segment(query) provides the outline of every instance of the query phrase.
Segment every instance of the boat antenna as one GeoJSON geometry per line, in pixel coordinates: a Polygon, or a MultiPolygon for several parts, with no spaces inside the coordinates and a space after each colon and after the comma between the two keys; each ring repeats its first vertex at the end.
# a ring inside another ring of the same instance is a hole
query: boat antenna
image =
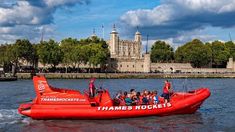
{"type": "Polygon", "coordinates": [[[44,25],[41,30],[41,38],[40,42],[42,43],[44,40],[44,31],[45,33],[44,29],[44,25]]]}
{"type": "Polygon", "coordinates": [[[102,24],[102,37],[104,41],[104,24],[102,24]]]}
{"type": "Polygon", "coordinates": [[[232,40],[232,38],[230,33],[229,31],[229,36],[231,42],[232,40]]]}
{"type": "Polygon", "coordinates": [[[149,35],[147,33],[147,37],[146,48],[146,55],[148,52],[148,39],[149,35]]]}

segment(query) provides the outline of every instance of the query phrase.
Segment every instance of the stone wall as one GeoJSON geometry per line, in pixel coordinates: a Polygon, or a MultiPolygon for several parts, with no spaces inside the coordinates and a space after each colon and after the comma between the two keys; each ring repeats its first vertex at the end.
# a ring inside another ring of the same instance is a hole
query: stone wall
{"type": "Polygon", "coordinates": [[[227,64],[227,69],[231,69],[234,73],[235,71],[235,63],[233,59],[234,58],[229,58],[229,60],[227,64]]]}
{"type": "Polygon", "coordinates": [[[165,73],[174,72],[191,73],[227,73],[234,72],[232,68],[193,68],[190,63],[151,63],[151,72],[167,72],[165,73]]]}
{"type": "Polygon", "coordinates": [[[190,63],[151,63],[151,72],[176,72],[189,69],[192,69],[192,67],[190,63]]]}
{"type": "Polygon", "coordinates": [[[144,57],[140,58],[141,59],[131,58],[127,59],[123,58],[111,58],[108,64],[108,71],[111,72],[150,72],[150,55],[148,54],[144,54],[144,57]]]}
{"type": "Polygon", "coordinates": [[[144,70],[144,59],[111,59],[109,63],[108,70],[110,72],[143,72],[144,70]]]}

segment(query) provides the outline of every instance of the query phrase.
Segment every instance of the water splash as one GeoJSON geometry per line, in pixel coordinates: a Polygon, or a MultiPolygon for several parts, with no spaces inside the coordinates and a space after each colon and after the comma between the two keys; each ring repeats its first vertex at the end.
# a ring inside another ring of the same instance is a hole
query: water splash
{"type": "Polygon", "coordinates": [[[0,128],[3,128],[7,125],[11,125],[20,123],[24,124],[28,124],[26,125],[30,124],[31,120],[30,122],[31,119],[20,115],[16,109],[0,109],[0,128]]]}

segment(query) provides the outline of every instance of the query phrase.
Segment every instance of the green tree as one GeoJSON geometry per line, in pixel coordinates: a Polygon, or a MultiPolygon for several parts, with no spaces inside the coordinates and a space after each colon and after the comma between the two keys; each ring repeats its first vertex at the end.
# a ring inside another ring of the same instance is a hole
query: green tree
{"type": "Polygon", "coordinates": [[[175,53],[175,61],[178,62],[188,62],[192,64],[192,66],[196,67],[200,67],[207,66],[209,64],[211,56],[211,51],[209,47],[203,44],[200,40],[196,39],[193,40],[178,48],[175,53]]]}
{"type": "Polygon", "coordinates": [[[75,54],[77,54],[75,50],[75,48],[78,44],[78,43],[77,39],[67,38],[63,40],[62,39],[60,46],[62,51],[64,55],[62,62],[66,65],[66,66],[71,65],[75,66],[76,65],[75,54]]]}
{"type": "Polygon", "coordinates": [[[61,64],[63,57],[63,52],[62,52],[58,43],[51,39],[47,43],[46,41],[42,42],[41,43],[39,46],[38,50],[39,60],[45,67],[46,64],[50,64],[54,69],[60,62],[61,64]]]}
{"type": "Polygon", "coordinates": [[[81,45],[76,48],[77,52],[77,59],[78,61],[76,62],[81,62],[85,64],[89,64],[91,68],[91,65],[96,66],[100,65],[101,69],[107,62],[107,60],[110,55],[109,51],[108,46],[104,40],[97,37],[93,37],[91,38],[83,39],[79,40],[79,44],[81,45]],[[78,53],[78,51],[79,51],[81,52],[78,53]]]}
{"type": "Polygon", "coordinates": [[[4,64],[6,61],[6,54],[7,46],[5,45],[0,45],[0,66],[4,66],[4,64]]]}
{"type": "Polygon", "coordinates": [[[5,53],[7,57],[6,58],[7,62],[12,65],[12,71],[13,75],[15,75],[17,71],[15,70],[18,68],[20,60],[21,62],[24,61],[25,61],[29,64],[31,64],[33,60],[33,54],[34,50],[32,45],[29,40],[25,39],[17,39],[15,43],[7,46],[6,53],[5,53]]]}
{"type": "Polygon", "coordinates": [[[228,49],[230,54],[229,57],[233,57],[235,60],[235,43],[231,41],[229,41],[225,43],[226,48],[228,49]]]}
{"type": "Polygon", "coordinates": [[[16,42],[14,46],[15,46],[16,51],[18,58],[22,60],[26,60],[26,61],[31,63],[33,60],[33,53],[34,51],[33,46],[30,42],[29,40],[25,39],[19,40],[21,39],[17,40],[16,41],[16,42]]]}
{"type": "Polygon", "coordinates": [[[217,41],[215,41],[211,43],[212,57],[212,62],[214,66],[219,67],[225,67],[226,64],[228,60],[229,56],[230,55],[229,50],[225,45],[223,42],[217,41]]]}
{"type": "Polygon", "coordinates": [[[169,62],[173,60],[174,59],[174,55],[173,48],[168,44],[163,41],[156,41],[152,47],[151,48],[151,61],[154,62],[169,62]]]}

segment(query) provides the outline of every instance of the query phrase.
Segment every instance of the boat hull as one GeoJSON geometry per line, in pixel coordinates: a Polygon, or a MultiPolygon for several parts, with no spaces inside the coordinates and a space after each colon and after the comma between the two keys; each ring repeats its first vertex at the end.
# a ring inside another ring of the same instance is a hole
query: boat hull
{"type": "Polygon", "coordinates": [[[126,106],[97,106],[93,107],[90,105],[67,105],[65,104],[61,105],[33,104],[35,103],[26,104],[22,104],[18,109],[21,114],[28,116],[34,119],[108,119],[123,118],[127,118],[147,116],[162,116],[178,114],[191,114],[196,112],[196,111],[202,104],[210,95],[210,92],[208,88],[201,88],[196,90],[184,93],[174,93],[171,97],[171,102],[164,104],[166,103],[151,105],[126,106]]]}

